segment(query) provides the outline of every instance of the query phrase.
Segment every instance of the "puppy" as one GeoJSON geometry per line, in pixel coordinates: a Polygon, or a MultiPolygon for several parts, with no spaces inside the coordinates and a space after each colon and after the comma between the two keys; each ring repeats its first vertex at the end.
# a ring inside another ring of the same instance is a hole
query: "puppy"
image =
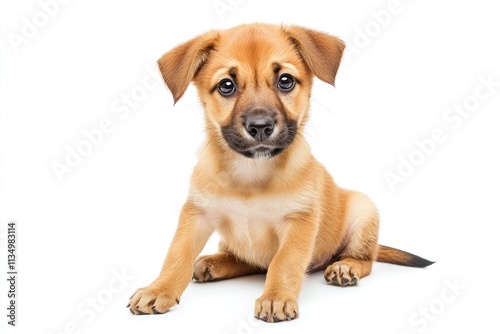
{"type": "Polygon", "coordinates": [[[183,44],[162,56],[158,62],[161,73],[176,102],[182,97],[190,82],[194,82],[205,110],[207,138],[192,176],[189,195],[181,211],[178,227],[158,278],[148,286],[137,290],[127,306],[135,314],[165,313],[180,301],[180,297],[191,280],[202,282],[225,279],[258,273],[267,273],[264,292],[255,302],[254,316],[269,323],[295,319],[299,316],[298,296],[305,273],[323,269],[326,282],[340,286],[351,286],[370,273],[373,260],[422,268],[433,263],[418,256],[392,248],[378,245],[379,216],[376,207],[366,195],[338,187],[326,169],[313,157],[303,134],[304,125],[308,117],[310,95],[314,77],[333,85],[345,45],[340,39],[323,33],[296,26],[287,27],[263,24],[249,24],[222,31],[210,31],[183,44]],[[221,235],[219,252],[213,255],[197,257],[214,231],[221,235]]]}

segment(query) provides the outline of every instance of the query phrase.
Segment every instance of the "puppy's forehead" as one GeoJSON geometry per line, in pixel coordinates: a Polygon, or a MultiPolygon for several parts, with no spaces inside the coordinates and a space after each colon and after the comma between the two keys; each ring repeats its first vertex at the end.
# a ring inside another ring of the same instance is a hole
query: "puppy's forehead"
{"type": "Polygon", "coordinates": [[[236,70],[238,74],[251,73],[260,73],[264,76],[270,72],[279,70],[284,68],[293,75],[298,75],[298,72],[304,69],[303,61],[293,44],[288,38],[280,27],[263,25],[254,25],[252,26],[243,26],[221,32],[220,40],[216,49],[217,55],[214,60],[212,73],[215,77],[219,74],[228,73],[231,69],[236,70]]]}

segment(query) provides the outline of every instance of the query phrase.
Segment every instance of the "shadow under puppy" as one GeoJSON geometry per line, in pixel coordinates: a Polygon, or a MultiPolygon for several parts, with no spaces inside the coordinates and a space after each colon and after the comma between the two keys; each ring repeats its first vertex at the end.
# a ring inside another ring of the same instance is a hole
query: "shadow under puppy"
{"type": "Polygon", "coordinates": [[[183,44],[162,56],[158,62],[161,73],[176,102],[181,98],[190,83],[194,82],[205,110],[207,138],[192,176],[189,195],[180,215],[178,227],[158,278],[148,286],[137,290],[131,298],[128,306],[133,314],[164,313],[179,302],[183,292],[192,279],[199,282],[227,279],[244,275],[267,272],[264,292],[255,302],[254,316],[269,323],[298,318],[298,296],[305,273],[324,269],[325,281],[338,286],[351,286],[370,273],[373,261],[378,261],[424,268],[432,262],[403,251],[378,245],[379,216],[376,207],[366,195],[338,187],[326,169],[314,158],[302,132],[308,115],[313,76],[333,85],[345,45],[340,39],[327,34],[296,26],[279,26],[263,24],[249,24],[222,31],[210,31],[183,44]],[[221,235],[220,251],[214,255],[197,257],[214,231],[221,235]]]}

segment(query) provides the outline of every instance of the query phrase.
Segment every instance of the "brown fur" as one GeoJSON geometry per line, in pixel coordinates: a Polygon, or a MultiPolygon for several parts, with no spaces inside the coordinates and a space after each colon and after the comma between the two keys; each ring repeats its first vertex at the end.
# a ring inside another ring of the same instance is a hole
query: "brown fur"
{"type": "Polygon", "coordinates": [[[179,46],[160,58],[159,67],[175,101],[181,98],[190,83],[194,82],[205,109],[207,140],[192,176],[190,193],[180,215],[179,224],[159,277],[148,286],[138,290],[131,298],[129,306],[133,314],[164,313],[177,303],[191,279],[200,282],[224,279],[267,271],[264,293],[255,303],[255,317],[270,322],[295,319],[298,315],[298,296],[305,272],[325,269],[325,280],[335,285],[346,286],[355,284],[370,272],[374,260],[414,266],[427,266],[430,262],[408,253],[378,245],[379,218],[376,207],[366,195],[338,187],[326,169],[313,157],[301,131],[308,117],[310,95],[314,76],[333,85],[345,44],[338,38],[319,32],[295,26],[289,27],[259,24],[239,26],[225,31],[211,31],[179,46]],[[282,152],[273,156],[252,159],[231,148],[222,132],[245,133],[245,120],[249,111],[272,110],[276,129],[293,138],[282,152]],[[214,230],[221,234],[220,253],[196,258],[214,230]],[[277,77],[284,72],[296,78],[296,85],[290,92],[284,93],[276,88],[277,77]],[[217,84],[226,78],[232,78],[236,82],[237,92],[229,98],[219,95],[217,84]]]}

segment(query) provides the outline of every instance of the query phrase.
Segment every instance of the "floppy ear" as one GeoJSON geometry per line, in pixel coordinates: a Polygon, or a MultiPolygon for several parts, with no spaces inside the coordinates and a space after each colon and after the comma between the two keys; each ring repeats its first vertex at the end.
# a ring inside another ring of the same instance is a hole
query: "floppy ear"
{"type": "Polygon", "coordinates": [[[174,100],[174,104],[182,97],[188,86],[208,59],[210,53],[214,48],[219,35],[217,31],[210,31],[183,44],[164,54],[158,61],[159,68],[165,82],[172,93],[174,100]]]}
{"type": "Polygon", "coordinates": [[[286,27],[284,31],[288,34],[291,41],[296,47],[306,64],[318,78],[330,84],[334,85],[335,79],[345,46],[343,41],[333,36],[320,32],[297,26],[286,27]]]}

